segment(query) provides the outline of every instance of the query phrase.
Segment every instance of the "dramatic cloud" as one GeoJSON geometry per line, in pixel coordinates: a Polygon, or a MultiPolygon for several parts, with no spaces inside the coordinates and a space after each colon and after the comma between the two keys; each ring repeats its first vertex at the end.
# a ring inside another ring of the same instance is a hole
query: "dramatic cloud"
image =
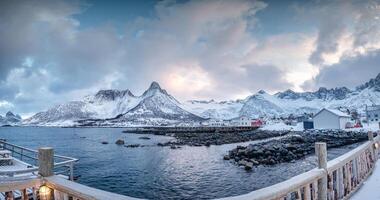
{"type": "Polygon", "coordinates": [[[372,78],[375,78],[380,72],[380,49],[373,52],[369,52],[365,55],[360,55],[354,58],[350,57],[346,57],[342,58],[340,63],[332,65],[326,68],[322,69],[316,78],[312,80],[305,83],[304,87],[307,89],[315,88],[315,86],[331,88],[344,86],[354,88],[366,82],[372,78]]]}
{"type": "MultiPolygon", "coordinates": [[[[40,0],[0,0],[0,114],[10,109],[23,114],[43,110],[50,106],[70,100],[75,100],[101,89],[130,89],[138,96],[153,80],[157,81],[172,94],[180,100],[195,99],[221,99],[242,98],[262,89],[272,93],[289,88],[300,91],[306,88],[313,89],[322,85],[332,85],[329,80],[330,74],[348,64],[340,60],[351,60],[352,68],[371,53],[380,47],[379,26],[379,5],[377,1],[358,2],[354,1],[318,1],[310,3],[291,4],[283,8],[293,14],[289,19],[281,19],[274,15],[272,19],[283,20],[283,24],[304,21],[305,27],[295,30],[291,28],[267,35],[260,34],[265,26],[272,23],[260,20],[260,14],[274,6],[264,1],[244,0],[231,1],[225,0],[200,1],[196,0],[182,2],[168,1],[158,1],[153,9],[153,16],[138,16],[130,20],[120,22],[124,27],[116,27],[111,23],[97,23],[93,26],[81,26],[80,18],[90,7],[82,1],[40,0]]],[[[356,81],[345,81],[336,83],[351,85],[356,81]]],[[[372,54],[376,59],[379,54],[372,54]]]]}

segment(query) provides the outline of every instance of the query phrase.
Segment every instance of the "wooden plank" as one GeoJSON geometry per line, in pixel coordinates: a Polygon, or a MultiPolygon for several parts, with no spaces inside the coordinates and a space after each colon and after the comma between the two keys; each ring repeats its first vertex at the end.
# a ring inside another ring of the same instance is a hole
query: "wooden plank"
{"type": "MultiPolygon", "coordinates": [[[[321,169],[323,169],[327,174],[327,147],[326,143],[315,143],[315,151],[318,158],[318,168],[321,169]]],[[[326,174],[325,176],[318,180],[318,200],[326,200],[327,198],[327,194],[328,182],[326,174]]]]}
{"type": "Polygon", "coordinates": [[[310,184],[306,184],[308,185],[304,186],[304,200],[311,200],[311,189],[310,184]]]}
{"type": "Polygon", "coordinates": [[[29,200],[28,193],[27,194],[27,189],[23,189],[22,191],[21,189],[21,199],[24,200],[29,200]]]}
{"type": "Polygon", "coordinates": [[[347,189],[348,193],[350,193],[352,189],[352,181],[351,183],[352,179],[352,161],[350,161],[347,165],[347,175],[348,179],[347,177],[348,184],[347,182],[348,185],[347,189]]]}
{"type": "Polygon", "coordinates": [[[5,199],[8,200],[14,200],[14,195],[13,191],[8,191],[6,192],[5,193],[5,199]]]}
{"type": "Polygon", "coordinates": [[[338,189],[339,187],[338,198],[341,199],[342,199],[344,195],[344,190],[343,175],[343,168],[339,168],[337,176],[338,174],[338,177],[336,177],[340,180],[338,182],[339,186],[338,189]]]}
{"type": "Polygon", "coordinates": [[[317,180],[312,183],[313,193],[312,192],[313,200],[319,199],[318,198],[318,180],[317,180]]]}
{"type": "Polygon", "coordinates": [[[297,196],[296,197],[297,200],[302,200],[302,197],[301,188],[299,188],[296,193],[297,196]]]}

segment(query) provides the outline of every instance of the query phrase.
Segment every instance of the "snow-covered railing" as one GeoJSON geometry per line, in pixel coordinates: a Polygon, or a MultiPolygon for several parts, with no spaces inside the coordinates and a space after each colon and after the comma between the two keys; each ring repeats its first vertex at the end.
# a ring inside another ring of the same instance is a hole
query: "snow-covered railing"
{"type": "MultiPolygon", "coordinates": [[[[38,151],[28,148],[9,143],[4,140],[0,140],[0,149],[2,149],[10,151],[13,157],[25,163],[25,165],[29,167],[26,169],[9,170],[5,171],[0,171],[0,176],[11,176],[11,177],[22,174],[31,173],[37,174],[38,170],[39,161],[38,156],[38,151]]],[[[78,159],[70,157],[58,155],[54,155],[54,170],[55,174],[67,175],[71,181],[74,179],[74,165],[78,160],[78,159]]]]}
{"type": "Polygon", "coordinates": [[[137,200],[137,198],[130,197],[117,194],[97,189],[80,184],[62,178],[58,176],[50,176],[52,177],[47,177],[43,179],[43,183],[46,187],[51,188],[53,192],[54,199],[73,199],[94,200],[137,200]]]}
{"type": "Polygon", "coordinates": [[[373,132],[368,133],[369,140],[351,151],[331,161],[327,162],[327,156],[326,143],[316,143],[316,154],[318,158],[318,167],[309,171],[289,179],[283,182],[243,195],[232,197],[224,198],[222,199],[241,200],[291,200],[295,199],[304,200],[334,200],[347,199],[360,187],[363,182],[372,172],[378,157],[378,148],[380,144],[380,135],[373,139],[373,132]]]}

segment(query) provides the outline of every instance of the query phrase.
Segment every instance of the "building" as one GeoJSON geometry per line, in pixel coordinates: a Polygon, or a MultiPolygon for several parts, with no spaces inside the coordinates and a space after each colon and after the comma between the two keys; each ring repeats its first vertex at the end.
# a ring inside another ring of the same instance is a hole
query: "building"
{"type": "Polygon", "coordinates": [[[370,106],[366,109],[366,113],[368,121],[371,122],[379,122],[380,120],[380,105],[375,105],[377,106],[370,106]]]}
{"type": "Polygon", "coordinates": [[[314,126],[315,129],[345,129],[347,124],[351,121],[351,116],[345,113],[338,110],[332,109],[328,109],[324,108],[316,114],[315,114],[313,118],[314,126]]]}
{"type": "Polygon", "coordinates": [[[215,119],[211,119],[210,121],[209,119],[209,126],[216,127],[220,127],[228,125],[225,123],[227,122],[225,122],[222,120],[215,119]]]}
{"type": "Polygon", "coordinates": [[[242,116],[240,117],[232,120],[232,121],[230,125],[233,126],[239,126],[241,127],[252,126],[252,119],[248,117],[244,116],[242,116]]]}

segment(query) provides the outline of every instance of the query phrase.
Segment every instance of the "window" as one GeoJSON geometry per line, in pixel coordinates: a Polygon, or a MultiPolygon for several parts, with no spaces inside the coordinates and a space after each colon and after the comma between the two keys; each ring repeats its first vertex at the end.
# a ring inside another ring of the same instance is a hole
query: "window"
{"type": "Polygon", "coordinates": [[[378,114],[376,114],[373,116],[377,118],[378,116],[378,114]]]}

